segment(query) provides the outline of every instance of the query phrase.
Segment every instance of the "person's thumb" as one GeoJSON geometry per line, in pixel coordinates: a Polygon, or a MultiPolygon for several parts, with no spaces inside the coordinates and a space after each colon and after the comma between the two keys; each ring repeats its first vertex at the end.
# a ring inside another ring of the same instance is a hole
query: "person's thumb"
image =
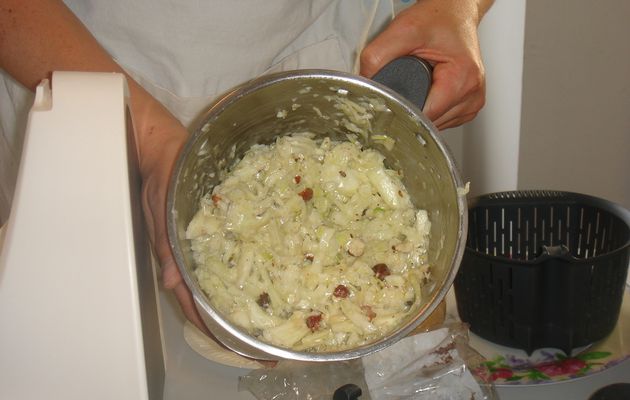
{"type": "Polygon", "coordinates": [[[360,56],[360,74],[369,78],[373,76],[389,62],[399,57],[413,54],[419,45],[418,36],[417,32],[404,32],[414,30],[406,21],[394,20],[387,28],[363,49],[360,56]]]}

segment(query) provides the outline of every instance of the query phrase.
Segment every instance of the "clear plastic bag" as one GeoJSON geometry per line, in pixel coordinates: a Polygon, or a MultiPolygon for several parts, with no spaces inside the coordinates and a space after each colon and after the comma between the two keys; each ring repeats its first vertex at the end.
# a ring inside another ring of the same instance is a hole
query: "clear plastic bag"
{"type": "Polygon", "coordinates": [[[360,400],[369,400],[368,387],[364,379],[361,360],[352,360],[348,361],[320,363],[291,361],[280,361],[276,367],[254,370],[239,379],[239,390],[249,390],[258,400],[315,400],[332,399],[335,391],[340,387],[350,383],[358,386],[362,392],[360,400]]]}
{"type": "Polygon", "coordinates": [[[496,398],[492,383],[482,381],[470,371],[483,367],[483,358],[468,346],[468,330],[466,324],[455,323],[432,331],[408,337],[385,349],[359,360],[327,363],[313,363],[289,361],[282,361],[274,368],[255,370],[240,378],[238,390],[249,390],[257,399],[292,400],[306,400],[333,399],[333,395],[337,389],[347,384],[353,384],[361,388],[360,400],[410,400],[433,399],[492,400],[496,398]]]}

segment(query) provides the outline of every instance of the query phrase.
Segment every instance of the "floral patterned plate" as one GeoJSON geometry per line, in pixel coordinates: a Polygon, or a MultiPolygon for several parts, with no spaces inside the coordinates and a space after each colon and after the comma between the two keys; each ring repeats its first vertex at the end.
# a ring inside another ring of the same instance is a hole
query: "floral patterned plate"
{"type": "MultiPolygon", "coordinates": [[[[525,351],[498,345],[483,339],[471,332],[469,344],[487,360],[482,367],[475,371],[481,379],[492,381],[496,386],[507,385],[534,385],[555,383],[583,377],[599,372],[630,359],[630,285],[626,285],[619,320],[613,332],[605,339],[592,345],[579,349],[574,350],[571,355],[566,355],[563,351],[555,349],[541,349],[528,356],[525,351]]],[[[451,289],[447,303],[447,314],[457,318],[457,313],[453,291],[451,289]]]]}

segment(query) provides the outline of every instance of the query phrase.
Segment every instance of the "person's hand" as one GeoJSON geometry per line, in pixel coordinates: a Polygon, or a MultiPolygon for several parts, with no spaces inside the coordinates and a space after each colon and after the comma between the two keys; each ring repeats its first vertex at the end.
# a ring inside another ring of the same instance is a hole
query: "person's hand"
{"type": "Polygon", "coordinates": [[[172,254],[168,238],[167,227],[166,202],[170,178],[180,151],[188,137],[187,131],[163,106],[151,98],[133,102],[132,106],[134,118],[134,126],[138,143],[140,170],[143,182],[142,189],[142,203],[150,239],[161,267],[161,279],[165,289],[172,289],[186,318],[203,332],[209,334],[197,311],[190,291],[183,280],[172,254]]]}
{"type": "Polygon", "coordinates": [[[419,0],[417,3],[398,14],[386,29],[364,48],[360,60],[360,73],[367,77],[371,77],[389,62],[401,56],[410,55],[425,59],[433,66],[432,85],[423,112],[440,130],[460,125],[473,119],[485,103],[485,79],[477,35],[477,28],[481,18],[492,2],[487,0],[419,0]]]}

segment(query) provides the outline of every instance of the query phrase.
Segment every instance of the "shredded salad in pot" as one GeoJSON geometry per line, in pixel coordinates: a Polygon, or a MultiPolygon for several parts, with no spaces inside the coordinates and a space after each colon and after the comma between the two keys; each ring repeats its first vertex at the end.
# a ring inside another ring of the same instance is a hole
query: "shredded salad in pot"
{"type": "Polygon", "coordinates": [[[427,258],[430,224],[427,211],[415,208],[401,179],[401,172],[385,168],[383,155],[376,150],[362,147],[357,138],[338,142],[304,132],[280,137],[271,145],[255,145],[227,171],[220,184],[202,198],[199,209],[187,228],[196,264],[195,275],[213,306],[230,321],[265,342],[294,350],[324,352],[344,350],[374,341],[397,328],[421,300],[421,289],[431,276],[427,258]]]}

